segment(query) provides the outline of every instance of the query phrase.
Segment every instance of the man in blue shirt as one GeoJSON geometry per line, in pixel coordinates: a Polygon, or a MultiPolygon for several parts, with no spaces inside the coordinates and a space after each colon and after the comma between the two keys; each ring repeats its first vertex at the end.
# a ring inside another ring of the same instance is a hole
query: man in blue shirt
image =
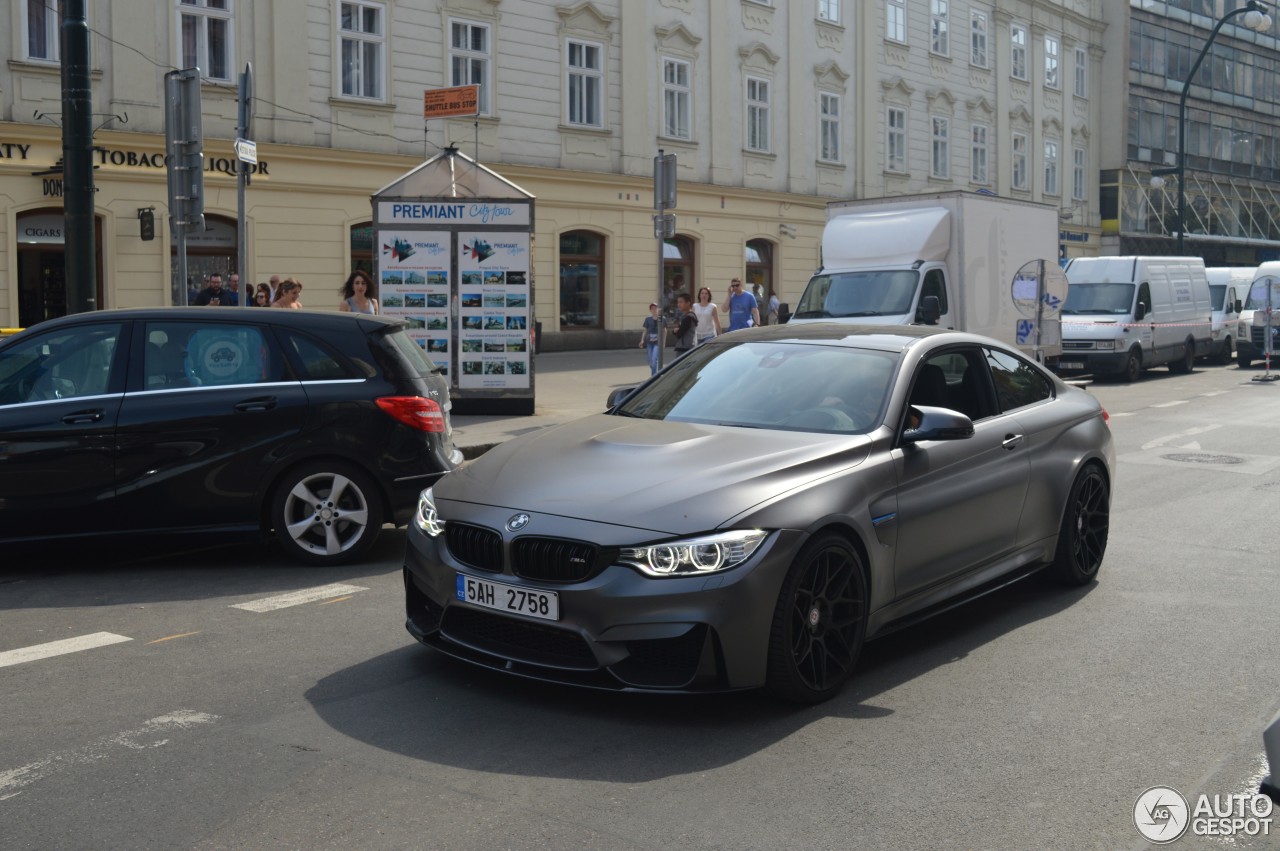
{"type": "Polygon", "coordinates": [[[729,314],[729,332],[760,325],[760,316],[757,302],[754,296],[743,289],[742,281],[738,278],[734,278],[731,282],[728,297],[725,303],[721,306],[721,310],[729,314]]]}

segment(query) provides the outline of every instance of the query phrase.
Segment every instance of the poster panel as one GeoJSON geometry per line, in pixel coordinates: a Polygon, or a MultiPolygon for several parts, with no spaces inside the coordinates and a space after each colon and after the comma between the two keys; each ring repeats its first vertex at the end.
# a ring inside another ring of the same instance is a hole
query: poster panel
{"type": "Polygon", "coordinates": [[[380,312],[385,315],[402,318],[408,322],[408,335],[420,346],[445,375],[450,375],[450,291],[451,243],[449,232],[380,230],[377,235],[381,254],[379,290],[380,312]]]}
{"type": "Polygon", "coordinates": [[[458,231],[459,363],[457,387],[479,389],[528,389],[530,385],[530,240],[528,232],[458,231]]]}

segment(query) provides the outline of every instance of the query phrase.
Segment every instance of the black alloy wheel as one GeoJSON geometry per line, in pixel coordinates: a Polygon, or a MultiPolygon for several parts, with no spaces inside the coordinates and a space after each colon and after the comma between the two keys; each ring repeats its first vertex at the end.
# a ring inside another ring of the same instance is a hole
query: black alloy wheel
{"type": "Polygon", "coordinates": [[[341,564],[357,559],[369,549],[380,532],[383,512],[380,495],[372,479],[356,466],[337,460],[319,460],[300,465],[284,475],[278,483],[272,498],[272,521],[277,539],[291,557],[315,565],[341,564]]]}
{"type": "Polygon", "coordinates": [[[1088,465],[1077,477],[1070,489],[1059,537],[1053,571],[1060,581],[1070,585],[1084,585],[1093,580],[1099,571],[1106,550],[1109,528],[1109,487],[1104,475],[1096,465],[1088,465]]]}
{"type": "Polygon", "coordinates": [[[852,674],[864,643],[869,600],[866,576],[862,559],[845,538],[829,532],[813,540],[800,552],[784,580],[772,623],[767,672],[767,688],[770,693],[785,700],[802,703],[819,703],[837,694],[852,674]]]}

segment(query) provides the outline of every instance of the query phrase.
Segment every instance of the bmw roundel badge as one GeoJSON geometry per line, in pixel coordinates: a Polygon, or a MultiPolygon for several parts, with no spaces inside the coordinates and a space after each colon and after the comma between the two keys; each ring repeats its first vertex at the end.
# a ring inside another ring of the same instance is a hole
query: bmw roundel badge
{"type": "Polygon", "coordinates": [[[512,516],[507,522],[506,527],[509,531],[517,531],[521,529],[529,523],[531,518],[528,514],[523,513],[519,513],[512,516]]]}

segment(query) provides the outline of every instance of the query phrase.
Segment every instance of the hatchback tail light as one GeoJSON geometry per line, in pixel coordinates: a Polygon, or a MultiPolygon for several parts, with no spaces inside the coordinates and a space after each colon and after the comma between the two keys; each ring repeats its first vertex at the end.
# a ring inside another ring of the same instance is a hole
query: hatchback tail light
{"type": "Polygon", "coordinates": [[[435,433],[443,433],[445,429],[445,417],[441,406],[434,400],[418,396],[391,396],[377,398],[376,403],[380,409],[396,420],[418,430],[435,433]]]}
{"type": "Polygon", "coordinates": [[[1105,426],[1106,424],[1109,428],[1110,416],[1105,407],[1101,408],[1103,420],[1105,426]]]}

